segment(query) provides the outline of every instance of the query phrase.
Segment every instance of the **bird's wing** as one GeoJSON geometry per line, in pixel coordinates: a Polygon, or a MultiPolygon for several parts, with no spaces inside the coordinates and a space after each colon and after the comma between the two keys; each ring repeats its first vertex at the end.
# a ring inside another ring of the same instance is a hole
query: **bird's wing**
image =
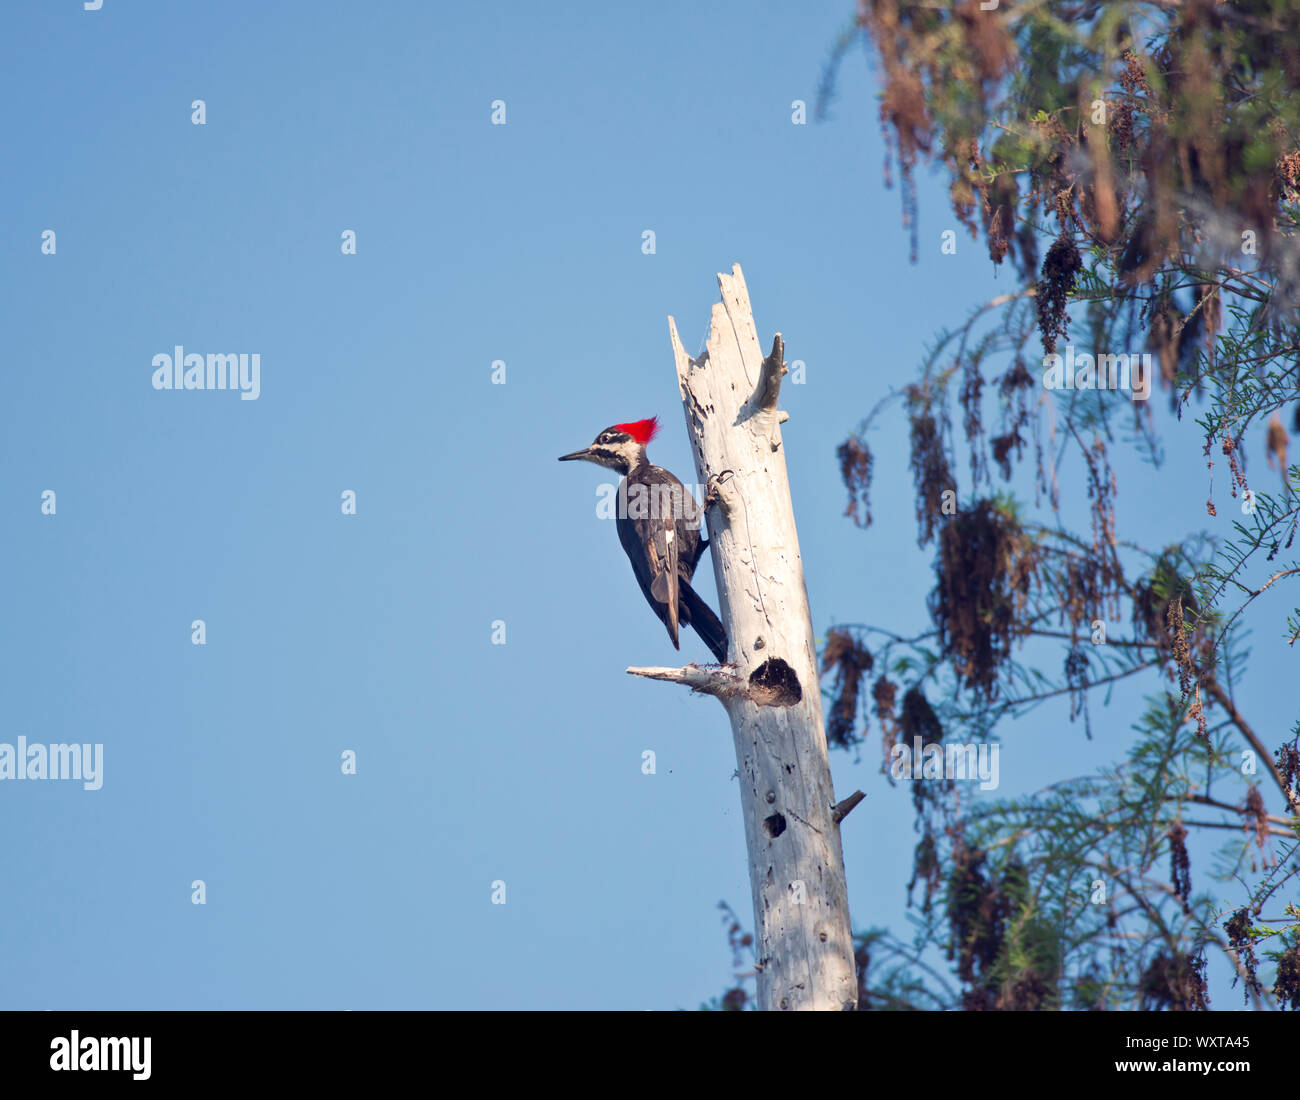
{"type": "Polygon", "coordinates": [[[675,647],[679,649],[679,570],[682,564],[680,540],[673,501],[672,483],[677,479],[657,467],[643,468],[634,474],[626,490],[625,509],[622,504],[618,519],[618,533],[645,597],[665,624],[675,647]]]}
{"type": "Polygon", "coordinates": [[[661,492],[651,492],[648,545],[650,549],[652,582],[651,593],[656,600],[665,605],[666,614],[665,623],[675,647],[679,649],[679,579],[680,549],[677,530],[677,518],[672,491],[662,491],[672,488],[662,482],[655,485],[661,492]]]}

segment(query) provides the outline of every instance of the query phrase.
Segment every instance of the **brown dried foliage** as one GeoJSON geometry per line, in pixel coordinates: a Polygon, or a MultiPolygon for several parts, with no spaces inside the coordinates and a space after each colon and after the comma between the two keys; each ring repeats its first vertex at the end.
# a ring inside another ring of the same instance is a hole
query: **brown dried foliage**
{"type": "MultiPolygon", "coordinates": [[[[900,733],[910,753],[919,738],[922,753],[912,755],[913,776],[918,775],[923,767],[925,747],[941,743],[944,735],[943,727],[920,686],[915,684],[904,693],[899,724],[900,733]]],[[[930,808],[942,806],[947,795],[953,787],[953,779],[942,778],[911,782],[911,789],[914,805],[918,818],[924,818],[930,808]]]]}
{"type": "Polygon", "coordinates": [[[958,977],[964,982],[974,985],[980,975],[991,970],[1002,947],[1006,922],[1011,910],[1009,899],[986,874],[987,852],[959,845],[954,853],[954,865],[950,877],[948,917],[952,933],[949,958],[956,958],[958,977]]]}
{"type": "Polygon", "coordinates": [[[954,851],[954,866],[949,878],[948,917],[951,933],[948,957],[955,960],[958,977],[969,987],[962,994],[963,1011],[1038,1011],[1051,1006],[1059,994],[1055,976],[1038,970],[1033,963],[1021,964],[1012,974],[1005,973],[1010,936],[1018,908],[1017,898],[1025,893],[1026,869],[1013,857],[996,877],[987,866],[987,853],[958,842],[954,851]]]}
{"type": "Polygon", "coordinates": [[[833,696],[827,728],[827,740],[830,745],[847,748],[856,742],[854,733],[858,710],[858,701],[862,677],[872,670],[874,662],[871,653],[846,630],[836,628],[829,631],[822,657],[821,676],[834,672],[833,696]]]}
{"type": "Polygon", "coordinates": [[[990,440],[990,446],[994,460],[1005,480],[1010,481],[1012,474],[1010,458],[1013,449],[1018,462],[1021,457],[1025,440],[1021,432],[1030,425],[1029,395],[1035,388],[1037,383],[1022,359],[1017,358],[1015,362],[999,379],[998,390],[1001,405],[1002,421],[1002,432],[990,440]]]}
{"type": "Polygon", "coordinates": [[[920,737],[923,746],[941,742],[943,738],[943,728],[920,686],[913,686],[906,691],[903,698],[902,712],[900,720],[900,730],[905,739],[910,741],[914,738],[920,737]]]}
{"type": "Polygon", "coordinates": [[[1292,946],[1279,957],[1277,965],[1277,973],[1273,993],[1281,1007],[1300,1012],[1300,944],[1292,946]]]}
{"type": "MultiPolygon", "coordinates": [[[[1258,994],[1261,988],[1257,976],[1258,960],[1254,950],[1254,941],[1250,908],[1243,907],[1235,912],[1225,921],[1223,926],[1228,938],[1229,947],[1236,952],[1241,968],[1244,972],[1245,982],[1244,994],[1248,1001],[1251,993],[1258,994]]],[[[1239,978],[1234,976],[1234,986],[1239,978]]]]}
{"type": "MultiPolygon", "coordinates": [[[[941,6],[929,0],[858,0],[858,28],[881,58],[881,125],[903,170],[903,219],[916,233],[914,167],[922,157],[938,160],[948,172],[952,210],[974,238],[981,229],[994,262],[1011,256],[1022,279],[1033,280],[1037,266],[1034,226],[1055,220],[1059,236],[1043,264],[1037,287],[1042,345],[1050,354],[1067,329],[1065,306],[1075,289],[1082,249],[1100,249],[1099,276],[1115,273],[1107,310],[1127,300],[1148,300],[1139,320],[1150,324],[1150,345],[1160,355],[1160,381],[1178,408],[1178,379],[1202,348],[1214,368],[1216,337],[1223,327],[1223,284],[1192,278],[1196,303],[1188,314],[1172,301],[1170,287],[1207,268],[1236,281],[1241,229],[1252,232],[1259,269],[1285,275],[1291,260],[1278,235],[1291,235],[1294,207],[1300,204],[1300,50],[1290,6],[1189,1],[1142,10],[1143,32],[1127,17],[1100,33],[1099,6],[1060,2],[982,10],[976,0],[941,6]],[[1097,97],[1105,104],[1104,120],[1094,114],[1097,97]],[[1006,78],[1017,71],[1036,75],[1022,81],[1006,78]]],[[[1237,487],[1246,487],[1237,449],[1246,424],[1224,424],[1220,432],[1237,487]]],[[[1005,472],[1013,449],[1021,457],[1019,436],[1011,431],[993,440],[993,458],[1005,472]]],[[[1277,430],[1269,428],[1270,456],[1279,455],[1277,430]]],[[[1232,414],[1248,423],[1253,411],[1232,414]]]]}
{"type": "Polygon", "coordinates": [[[940,645],[965,685],[991,699],[995,698],[998,670],[1011,654],[1012,641],[1028,629],[1022,619],[1039,560],[1037,546],[1010,517],[999,511],[991,501],[983,500],[954,516],[941,530],[936,571],[937,584],[929,600],[930,613],[939,631],[940,645]]]}
{"type": "Polygon", "coordinates": [[[1284,490],[1287,485],[1287,459],[1289,438],[1286,430],[1279,416],[1275,413],[1269,418],[1267,433],[1267,459],[1269,467],[1278,469],[1281,473],[1284,490]]]}
{"type": "Polygon", "coordinates": [[[984,383],[978,358],[972,356],[967,359],[959,398],[963,413],[963,430],[970,447],[972,485],[988,478],[983,441],[984,431],[982,420],[981,399],[984,383]]]}
{"type": "Polygon", "coordinates": [[[849,499],[845,513],[856,525],[865,529],[871,524],[869,495],[872,477],[873,456],[865,443],[855,438],[850,438],[837,448],[837,456],[840,466],[841,477],[849,493],[849,499]]]}
{"type": "MultiPolygon", "coordinates": [[[[976,0],[962,0],[948,13],[910,0],[860,0],[857,22],[878,46],[884,87],[880,105],[880,119],[892,156],[897,156],[902,186],[904,224],[912,228],[912,256],[916,257],[915,187],[914,168],[921,154],[930,154],[934,137],[934,121],[927,106],[927,88],[972,85],[988,96],[1010,70],[1015,54],[1013,38],[1002,21],[989,19],[976,0]],[[961,37],[961,50],[943,49],[933,37],[936,31],[946,34],[945,22],[961,37]]],[[[953,200],[959,216],[970,207],[973,182],[967,154],[962,174],[963,183],[953,200]]],[[[945,138],[945,155],[963,159],[963,144],[959,134],[945,138]]]]}
{"type": "MultiPolygon", "coordinates": [[[[926,402],[911,415],[911,447],[910,464],[917,496],[918,545],[923,546],[932,539],[942,513],[944,491],[955,491],[955,482],[950,471],[942,428],[946,426],[946,419],[938,422],[926,402]]],[[[940,416],[946,418],[946,410],[940,416]]]]}
{"type": "Polygon", "coordinates": [[[921,908],[924,913],[929,913],[932,905],[933,899],[941,884],[941,868],[936,841],[931,827],[927,824],[914,851],[913,873],[907,887],[908,905],[912,904],[911,894],[918,882],[924,885],[925,890],[921,908]]]}
{"type": "Polygon", "coordinates": [[[1171,885],[1174,895],[1179,901],[1185,913],[1190,913],[1189,899],[1191,895],[1190,860],[1186,845],[1187,831],[1181,822],[1175,822],[1168,831],[1167,837],[1170,843],[1171,863],[1171,885]]]}
{"type": "Polygon", "coordinates": [[[1253,828],[1257,846],[1261,851],[1265,850],[1269,834],[1269,824],[1267,809],[1258,786],[1252,786],[1247,794],[1244,817],[1247,830],[1253,828]]]}
{"type": "Polygon", "coordinates": [[[1079,251],[1071,236],[1063,233],[1053,244],[1043,262],[1041,277],[1037,283],[1036,301],[1041,339],[1045,353],[1050,355],[1055,352],[1057,338],[1067,334],[1069,320],[1067,310],[1070,295],[1074,288],[1082,263],[1079,251]]]}
{"type": "Polygon", "coordinates": [[[882,769],[887,775],[893,749],[898,740],[899,724],[894,712],[898,685],[882,674],[874,683],[872,689],[874,712],[880,722],[882,733],[882,769]]]}
{"type": "Polygon", "coordinates": [[[1180,366],[1189,356],[1187,350],[1192,345],[1183,341],[1183,332],[1187,319],[1170,295],[1159,297],[1149,311],[1147,348],[1156,358],[1159,364],[1161,385],[1170,395],[1171,407],[1176,407],[1178,400],[1176,385],[1180,366]]]}
{"type": "Polygon", "coordinates": [[[1167,635],[1170,640],[1173,664],[1176,670],[1183,698],[1193,697],[1193,704],[1188,714],[1197,722],[1197,735],[1208,742],[1207,723],[1200,697],[1199,678],[1196,666],[1192,659],[1192,652],[1181,597],[1177,597],[1169,602],[1166,621],[1167,635]]]}
{"type": "Polygon", "coordinates": [[[1285,744],[1278,749],[1276,763],[1286,786],[1295,789],[1300,778],[1300,735],[1289,744],[1285,744]]]}
{"type": "Polygon", "coordinates": [[[1177,952],[1172,953],[1162,950],[1156,954],[1140,976],[1138,990],[1143,1010],[1204,1011],[1209,1009],[1208,994],[1204,977],[1205,962],[1203,958],[1196,958],[1177,952]]]}

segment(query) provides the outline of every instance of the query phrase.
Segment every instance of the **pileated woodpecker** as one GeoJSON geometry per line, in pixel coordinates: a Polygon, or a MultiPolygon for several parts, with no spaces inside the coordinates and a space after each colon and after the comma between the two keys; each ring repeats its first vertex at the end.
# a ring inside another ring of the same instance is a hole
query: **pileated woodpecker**
{"type": "Polygon", "coordinates": [[[675,648],[679,649],[679,624],[692,626],[721,663],[727,662],[728,639],[722,623],[690,585],[695,568],[708,542],[700,538],[700,507],[674,474],[647,461],[645,446],[659,433],[657,417],[646,420],[614,425],[600,432],[591,446],[559,457],[559,461],[585,460],[614,470],[623,475],[618,494],[617,532],[647,602],[664,623],[675,648]]]}

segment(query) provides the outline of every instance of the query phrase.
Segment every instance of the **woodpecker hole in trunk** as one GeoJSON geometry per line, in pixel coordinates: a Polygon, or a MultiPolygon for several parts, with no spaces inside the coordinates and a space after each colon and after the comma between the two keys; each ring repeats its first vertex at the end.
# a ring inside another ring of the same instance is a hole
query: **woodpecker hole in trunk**
{"type": "Polygon", "coordinates": [[[773,657],[764,662],[749,676],[750,698],[760,706],[794,706],[802,700],[802,689],[797,675],[791,666],[779,657],[773,657]]]}
{"type": "Polygon", "coordinates": [[[787,824],[785,817],[778,812],[765,819],[763,823],[765,832],[769,838],[774,838],[778,837],[785,831],[787,824]]]}

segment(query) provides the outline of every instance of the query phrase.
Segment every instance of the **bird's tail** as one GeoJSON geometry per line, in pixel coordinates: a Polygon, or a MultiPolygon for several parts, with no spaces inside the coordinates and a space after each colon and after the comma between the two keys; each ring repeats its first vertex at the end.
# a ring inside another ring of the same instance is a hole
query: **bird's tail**
{"type": "Polygon", "coordinates": [[[704,602],[687,581],[679,579],[679,587],[681,601],[689,611],[691,625],[710,649],[720,663],[726,663],[728,658],[728,640],[724,626],[708,605],[704,602]]]}

